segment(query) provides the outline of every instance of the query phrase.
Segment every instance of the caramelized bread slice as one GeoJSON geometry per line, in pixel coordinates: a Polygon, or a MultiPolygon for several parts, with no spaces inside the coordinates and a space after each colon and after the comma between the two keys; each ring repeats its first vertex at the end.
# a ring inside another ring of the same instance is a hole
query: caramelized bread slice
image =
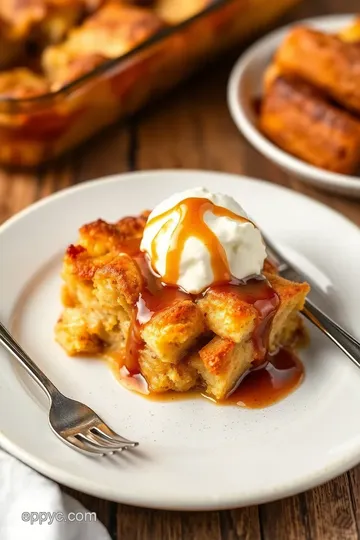
{"type": "Polygon", "coordinates": [[[271,67],[265,77],[265,92],[261,108],[259,121],[262,132],[279,147],[313,165],[331,171],[346,174],[354,174],[360,162],[360,121],[347,112],[334,105],[319,91],[311,85],[295,77],[278,73],[277,68],[271,67]]]}
{"type": "Polygon", "coordinates": [[[297,27],[290,32],[278,50],[276,56],[276,62],[283,72],[300,77],[324,91],[343,106],[356,112],[360,112],[360,86],[359,82],[360,64],[360,43],[345,42],[337,36],[323,33],[316,30],[304,27],[297,27]]]}

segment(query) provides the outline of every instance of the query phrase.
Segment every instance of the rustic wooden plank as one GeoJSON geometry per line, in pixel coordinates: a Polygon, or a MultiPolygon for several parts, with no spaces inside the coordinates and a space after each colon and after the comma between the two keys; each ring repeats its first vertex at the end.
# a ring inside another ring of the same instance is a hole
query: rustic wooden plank
{"type": "MultiPolygon", "coordinates": [[[[181,538],[185,539],[208,540],[221,540],[221,535],[219,519],[219,514],[216,512],[200,512],[196,513],[181,513],[182,536],[181,538]]],[[[167,538],[165,536],[158,538],[167,538]]]]}
{"type": "Polygon", "coordinates": [[[348,472],[349,483],[352,506],[356,522],[357,529],[359,538],[360,538],[360,465],[348,472]]]}
{"type": "Polygon", "coordinates": [[[75,182],[75,170],[71,159],[65,159],[43,168],[41,172],[37,196],[39,200],[53,193],[70,186],[75,182]]]}
{"type": "Polygon", "coordinates": [[[19,173],[12,173],[0,170],[0,222],[4,221],[30,204],[35,200],[38,181],[37,175],[18,172],[19,173]]]}
{"type": "Polygon", "coordinates": [[[138,148],[136,165],[139,169],[154,168],[178,168],[220,170],[237,173],[243,173],[242,159],[243,155],[243,146],[239,143],[242,139],[231,119],[226,107],[226,83],[229,70],[235,57],[226,61],[226,69],[217,70],[213,78],[210,71],[215,68],[210,66],[208,74],[201,74],[187,83],[182,85],[170,96],[164,98],[142,116],[138,126],[138,148]]]}
{"type": "MultiPolygon", "coordinates": [[[[190,536],[187,537],[182,535],[182,523],[184,514],[177,512],[154,511],[145,509],[141,509],[129,506],[122,505],[118,505],[117,512],[117,539],[136,540],[164,539],[169,540],[180,540],[183,538],[195,538],[190,536]]],[[[195,539],[200,540],[200,537],[195,539]]]]}
{"type": "Polygon", "coordinates": [[[310,538],[316,540],[359,540],[355,517],[353,510],[349,485],[347,475],[345,474],[323,486],[307,492],[304,495],[306,503],[310,533],[310,538]]]}
{"type": "Polygon", "coordinates": [[[308,528],[308,521],[306,509],[304,506],[304,497],[301,495],[294,497],[288,498],[261,506],[259,510],[260,514],[262,530],[262,540],[310,540],[308,528]]]}
{"type": "Polygon", "coordinates": [[[261,540],[261,534],[258,508],[255,506],[251,507],[243,508],[229,511],[223,511],[219,513],[221,534],[221,540],[261,540]]]}
{"type": "MultiPolygon", "coordinates": [[[[216,512],[199,512],[195,513],[181,512],[151,511],[153,510],[140,509],[123,505],[118,505],[117,520],[117,539],[137,540],[225,540],[221,535],[219,519],[219,514],[216,512]]],[[[225,537],[226,540],[230,537],[225,537]]]]}
{"type": "Polygon", "coordinates": [[[131,169],[130,159],[131,149],[131,140],[130,131],[127,124],[119,124],[108,128],[73,153],[74,157],[75,183],[123,172],[131,169]]]}
{"type": "Polygon", "coordinates": [[[8,175],[6,175],[4,171],[0,171],[0,223],[4,222],[9,217],[12,215],[11,206],[10,195],[11,189],[11,181],[8,175]]]}
{"type": "MultiPolygon", "coordinates": [[[[346,474],[321,487],[312,490],[298,496],[271,503],[261,506],[260,513],[263,536],[261,540],[340,540],[358,540],[359,499],[352,501],[348,479],[346,474]],[[354,514],[354,507],[357,508],[357,515],[354,514]]],[[[355,482],[353,493],[356,493],[355,482]]]]}

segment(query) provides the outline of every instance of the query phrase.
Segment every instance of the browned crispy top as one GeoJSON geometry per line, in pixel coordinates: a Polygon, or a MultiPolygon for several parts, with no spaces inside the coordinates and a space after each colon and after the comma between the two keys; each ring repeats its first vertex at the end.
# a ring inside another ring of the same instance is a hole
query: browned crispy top
{"type": "Polygon", "coordinates": [[[106,4],[88,18],[80,27],[73,29],[63,43],[47,48],[44,52],[42,61],[44,70],[52,82],[59,85],[66,83],[81,74],[81,70],[88,71],[88,66],[101,59],[111,59],[122,55],[162,28],[165,24],[155,13],[148,9],[113,1],[106,4]]]}
{"type": "Polygon", "coordinates": [[[0,95],[4,97],[15,98],[24,98],[44,94],[49,90],[49,86],[46,80],[42,77],[32,72],[26,68],[17,68],[9,71],[0,72],[0,95]]]}
{"type": "MultiPolygon", "coordinates": [[[[147,359],[156,359],[165,365],[176,365],[190,352],[189,362],[200,363],[209,374],[225,376],[230,364],[235,369],[242,356],[242,347],[248,347],[249,365],[255,356],[251,345],[253,334],[259,323],[259,313],[253,303],[249,303],[246,298],[226,288],[210,290],[198,298],[177,291],[169,303],[161,304],[160,308],[155,307],[151,317],[141,322],[140,335],[145,345],[144,354],[147,359]]],[[[114,313],[126,313],[122,332],[127,333],[135,312],[139,316],[138,306],[149,287],[148,277],[142,266],[143,259],[139,255],[139,246],[149,213],[147,211],[136,217],[126,217],[113,224],[100,219],[82,226],[77,244],[68,246],[64,259],[63,276],[75,306],[87,306],[90,311],[94,301],[98,303],[96,308],[107,317],[112,317],[114,313]],[[134,254],[129,253],[133,248],[134,254]]],[[[301,309],[310,286],[305,283],[293,283],[278,276],[273,265],[267,260],[264,265],[264,273],[280,303],[273,322],[272,334],[275,340],[288,314],[301,309]]],[[[151,303],[145,307],[152,311],[151,303]]],[[[94,346],[87,340],[88,345],[94,346]]]]}

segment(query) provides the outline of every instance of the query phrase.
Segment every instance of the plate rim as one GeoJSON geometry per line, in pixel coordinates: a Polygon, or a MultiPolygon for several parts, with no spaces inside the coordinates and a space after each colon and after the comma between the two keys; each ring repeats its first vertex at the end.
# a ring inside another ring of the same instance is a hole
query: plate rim
{"type": "Polygon", "coordinates": [[[175,174],[184,175],[196,175],[226,177],[230,179],[237,180],[254,181],[260,184],[270,185],[275,188],[289,192],[299,197],[323,208],[332,213],[357,229],[360,229],[358,225],[342,213],[310,196],[297,191],[290,187],[281,185],[273,181],[247,175],[214,170],[200,169],[177,169],[165,168],[163,169],[153,169],[122,172],[103,176],[85,181],[75,185],[68,186],[48,195],[41,199],[33,202],[4,221],[0,226],[0,234],[19,220],[54,200],[61,199],[69,193],[81,191],[89,187],[107,183],[109,184],[129,180],[134,177],[145,177],[161,175],[171,175],[175,174]]]}
{"type": "MultiPolygon", "coordinates": [[[[324,24],[345,24],[355,18],[356,14],[348,13],[349,14],[327,15],[303,19],[280,27],[260,38],[247,49],[237,60],[233,66],[227,84],[227,103],[232,119],[239,130],[257,151],[267,159],[271,160],[278,166],[291,172],[301,181],[307,184],[311,184],[330,191],[344,192],[349,196],[360,197],[360,177],[327,171],[306,162],[281,149],[264,136],[248,116],[247,112],[238,97],[238,88],[245,72],[253,63],[256,58],[263,56],[263,51],[274,41],[298,24],[308,24],[315,27],[324,24]]],[[[271,44],[270,51],[276,51],[275,47],[271,44]]]]}
{"type": "MultiPolygon", "coordinates": [[[[320,485],[345,472],[360,462],[359,451],[360,445],[351,446],[346,452],[345,459],[343,454],[333,460],[332,465],[316,471],[296,482],[283,483],[271,493],[245,498],[238,495],[232,494],[220,501],[211,501],[211,497],[202,503],[187,502],[182,500],[176,503],[173,498],[169,500],[158,496],[149,504],[149,499],[140,494],[135,497],[118,496],[113,490],[96,482],[92,482],[90,478],[79,477],[72,472],[61,470],[59,466],[49,464],[21,447],[6,436],[4,432],[0,431],[0,444],[3,449],[34,469],[57,482],[91,495],[109,500],[146,508],[193,511],[204,510],[220,510],[246,506],[254,504],[261,504],[296,494],[320,485]]],[[[155,169],[145,171],[121,173],[102,177],[74,186],[70,186],[44,198],[30,205],[7,220],[0,227],[0,243],[2,234],[9,228],[28,214],[35,213],[39,208],[76,191],[85,190],[92,186],[105,183],[110,184],[145,177],[151,182],[151,177],[172,175],[185,176],[191,174],[204,177],[209,176],[220,178],[225,177],[239,182],[239,188],[242,180],[253,181],[259,185],[268,185],[276,190],[285,191],[292,194],[295,198],[299,197],[305,201],[310,201],[315,205],[325,209],[328,213],[336,215],[337,219],[341,219],[358,234],[360,229],[356,224],[336,210],[308,196],[283,186],[268,181],[237,174],[196,169],[155,169]]]]}

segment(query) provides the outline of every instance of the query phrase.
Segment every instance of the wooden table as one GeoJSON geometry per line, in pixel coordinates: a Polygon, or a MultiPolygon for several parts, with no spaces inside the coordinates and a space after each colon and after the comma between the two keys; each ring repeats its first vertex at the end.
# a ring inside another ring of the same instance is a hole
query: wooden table
{"type": "MultiPolygon", "coordinates": [[[[101,176],[131,170],[158,168],[197,168],[223,171],[262,178],[300,191],[332,207],[360,225],[360,202],[321,192],[305,185],[283,173],[249,146],[235,128],[227,109],[226,100],[226,83],[232,64],[242,50],[238,49],[177,89],[159,103],[150,107],[126,123],[109,129],[89,143],[51,165],[45,166],[32,174],[0,171],[0,221],[3,221],[34,201],[62,188],[101,176]]],[[[69,490],[92,511],[96,511],[99,519],[105,524],[114,540],[351,540],[360,539],[360,466],[326,485],[291,498],[260,506],[229,511],[202,513],[187,513],[144,510],[105,501],[69,490]]],[[[358,0],[304,0],[304,4],[293,10],[285,21],[295,20],[311,15],[356,11],[358,0]]]]}

